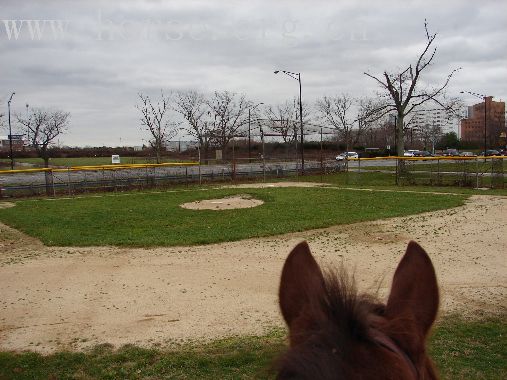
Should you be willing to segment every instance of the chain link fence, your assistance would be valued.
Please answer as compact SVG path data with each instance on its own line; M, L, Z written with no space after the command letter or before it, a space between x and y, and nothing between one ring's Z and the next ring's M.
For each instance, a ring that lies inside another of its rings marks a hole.
M253 161L246 159L227 162L209 162L206 166L195 163L149 164L143 165L114 165L60 168L0 171L0 198L36 196L70 196L83 193L100 192L112 192L159 187L168 187L176 185L181 185L243 181L270 181L282 178L292 177L296 178L302 174L300 161L282 160L269 160ZM305 174L321 174L339 171L344 169L343 165L332 160L326 161L309 161L305 163Z
M400 185L451 186L477 188L506 188L506 179L504 173L505 161L503 157L431 157L423 158L401 157L388 157L384 158L360 159L348 161L348 170L359 174L374 173L381 173L392 176L394 184ZM356 183L361 181L360 176Z
M83 193L102 192L111 192L158 187L183 186L191 184L244 182L253 181L274 181L285 178L296 180L303 174L301 160L289 159L248 159L214 162L210 160L207 164L189 163L115 165L0 171L0 198L35 196L70 196ZM366 158L343 161L321 157L305 159L304 175L322 175L321 180L325 182L324 174L343 173L351 174L344 183L354 185L372 185L369 175L375 173L377 177L382 177L382 184L395 185L456 186L475 188L506 188L506 179L504 173L505 159L500 157L475 157L465 158L443 157L421 158Z

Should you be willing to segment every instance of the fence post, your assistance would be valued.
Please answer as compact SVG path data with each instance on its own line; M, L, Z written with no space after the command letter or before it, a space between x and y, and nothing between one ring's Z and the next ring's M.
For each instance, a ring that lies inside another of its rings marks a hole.
M430 186L433 186L433 165L434 167L433 161L435 160L430 160L430 182L429 180Z
M396 164L395 179L395 183L398 187L399 183L399 159L400 158L396 157Z
M437 185L439 186L441 185L441 181L440 164L440 159L438 159L437 162Z
M113 183L113 187L115 193L117 190L116 180L116 176L115 175L116 171L113 169L111 172Z
M476 165L476 187L478 190L479 186L479 168L478 161L478 157L477 155L475 159Z
M198 171L199 179L199 185L203 184L202 183L201 170L201 163L199 159Z
M493 179L493 169L494 159L491 159L491 165L490 182L490 188L492 189L494 188L493 181L494 177Z
M72 192L71 189L71 183L70 168L68 168L68 193L70 197Z

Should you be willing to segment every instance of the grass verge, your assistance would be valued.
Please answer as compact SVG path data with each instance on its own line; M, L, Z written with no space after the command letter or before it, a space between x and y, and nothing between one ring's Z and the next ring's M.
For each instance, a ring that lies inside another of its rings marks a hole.
M156 193L129 193L118 195L67 199L18 201L15 208L0 209L0 221L39 239L47 245L66 246L91 246L104 245L127 246L167 246L204 244L238 240L253 237L268 236L311 229L412 214L459 206L463 204L466 196L384 192L364 192L326 188L271 188L267 189L215 189L192 191L180 191ZM212 210L190 210L181 208L179 204L205 199L219 198L246 193L264 201L263 205L254 208L216 211Z
M50 166L62 166L64 167L81 166L112 165L111 156L105 157L87 157L65 158L50 158L49 162ZM155 163L152 158L142 157L127 157L121 156L121 164L136 164ZM31 164L37 167L44 167L44 161L39 158L15 158L15 166L18 163ZM162 158L161 162L165 163L177 161L178 160L167 158ZM5 163L10 163L10 159L0 159L0 162ZM189 160L180 160L184 162Z
M270 369L275 359L285 348L285 331L277 330L261 337L241 337L225 339L205 344L184 345L180 348L171 350L142 348L134 346L125 346L116 350L108 345L101 345L87 352L61 352L46 356L31 352L18 353L6 352L0 353L0 379L191 379L273 379L274 375ZM507 377L507 343L505 337L507 333L507 317L499 317L476 321L466 321L456 316L447 316L437 325L429 345L430 353L440 371L442 379L454 380L463 379L503 379Z
M322 175L311 175L303 177L299 177L299 181L310 182L326 183L341 187L360 188L370 188L378 190L390 190L400 192L408 191L423 192L431 192L448 193L472 195L498 195L507 196L507 188L503 189L476 189L469 187L449 186L411 185L396 186L396 177L394 173L388 173L369 171L364 171L360 173L359 172L346 172ZM287 180L293 180L293 178Z

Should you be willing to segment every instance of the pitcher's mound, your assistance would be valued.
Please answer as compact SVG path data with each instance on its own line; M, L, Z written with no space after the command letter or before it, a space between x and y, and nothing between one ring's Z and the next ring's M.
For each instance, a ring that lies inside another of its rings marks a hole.
M236 195L229 197L217 199L211 199L192 202L181 204L180 206L184 208L196 210L223 210L243 208L250 208L258 206L263 204L264 202L260 200L252 198L251 196L246 194Z

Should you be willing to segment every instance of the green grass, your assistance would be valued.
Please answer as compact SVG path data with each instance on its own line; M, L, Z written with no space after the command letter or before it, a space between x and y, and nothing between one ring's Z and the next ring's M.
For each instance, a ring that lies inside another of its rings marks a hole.
M503 189L476 189L469 187L447 186L411 185L396 186L396 177L394 173L388 173L365 171L360 173L351 171L324 175L312 175L303 177L299 177L299 181L310 182L321 182L331 184L335 186L347 188L369 188L377 190L390 190L400 192L406 191L450 193L472 195L502 195L507 196L507 186ZM294 178L287 178L288 182Z
M106 157L88 157L66 158L50 158L50 166L62 166L66 167L77 166L85 166L108 165L112 164L110 155ZM153 159L145 157L127 157L121 156L121 164L133 164L156 163ZM39 167L43 167L44 161L39 158L16 158L15 163L25 163L32 164ZM174 162L174 159L162 158L161 162ZM0 162L6 163L10 163L10 160L6 159L0 159ZM18 164L16 168L21 168Z
M430 342L430 354L434 358L443 379L507 379L507 317L492 318L476 321L465 321L458 316L448 316L438 326Z
M267 236L330 226L413 214L462 205L466 196L386 192L369 192L320 188L270 188L266 189L217 189L155 193L130 193L69 199L17 201L14 208L0 209L0 221L42 240L46 245L73 246L113 245L120 246L166 246L203 244L244 239L252 237ZM182 209L179 205L185 202L222 197L246 193L264 201L263 205L254 208L218 211Z
M135 346L125 346L116 350L107 345L98 346L87 352L61 352L46 356L31 352L16 353L10 352L0 353L0 379L199 379L273 379L274 375L270 369L275 359L285 348L285 330L276 330L262 337L240 337L225 339L205 344L187 344L175 349L140 348ZM458 317L447 317L437 325L429 344L429 351L439 370L442 379L452 380L465 379L489 379L494 380L507 378L507 318L492 318L475 321L466 321Z

